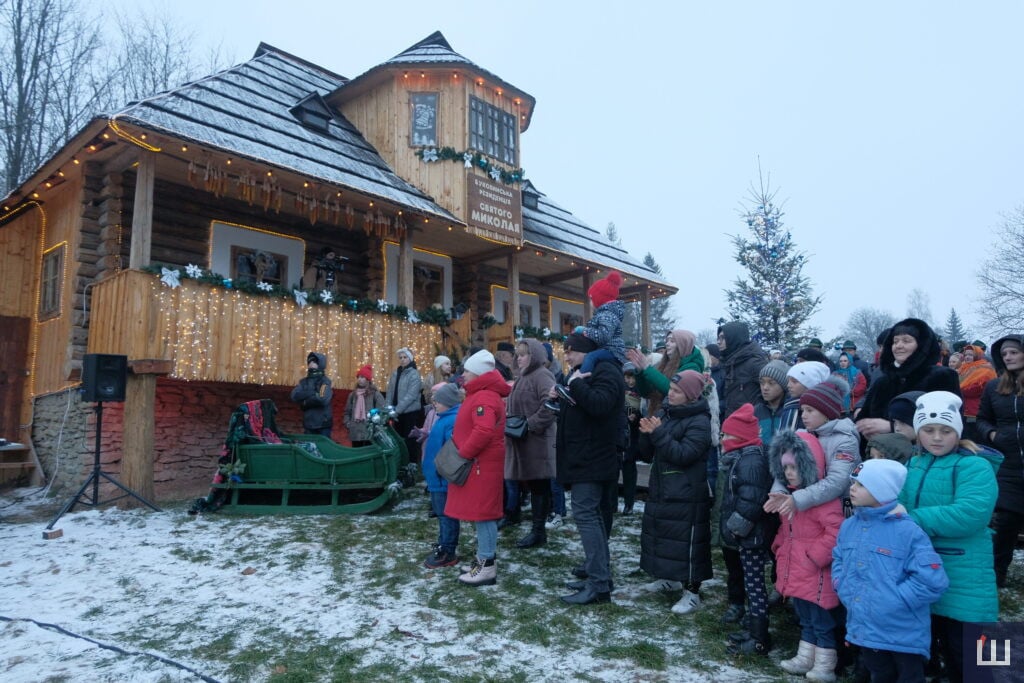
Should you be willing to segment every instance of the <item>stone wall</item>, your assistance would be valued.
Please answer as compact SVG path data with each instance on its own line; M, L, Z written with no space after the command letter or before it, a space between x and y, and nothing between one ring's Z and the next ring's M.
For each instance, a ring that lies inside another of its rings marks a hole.
M278 406L277 424L282 433L302 432L301 411L289 398L292 387L190 382L160 378L157 383L154 435L154 487L156 500L178 500L207 494L232 412L245 401L269 398ZM77 389L36 398L33 428L33 440L47 479L55 476L53 490L58 495L73 495L92 470L95 442L95 404L81 402ZM104 403L101 442L101 464L103 470L118 479L123 449L123 403ZM342 419L348 390L336 387L332 405L334 416L334 439L341 443L348 443ZM101 500L115 496L116 487L105 483L101 488Z

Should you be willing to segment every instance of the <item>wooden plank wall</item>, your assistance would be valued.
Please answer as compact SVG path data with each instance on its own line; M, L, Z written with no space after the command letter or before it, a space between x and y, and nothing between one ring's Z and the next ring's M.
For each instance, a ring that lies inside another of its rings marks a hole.
M34 318L38 277L39 242L42 225L43 214L38 208L27 208L17 215L8 223L0 227L0 315L28 318Z
M293 385L305 372L305 357L312 350L328 355L328 373L339 387L350 386L359 367L369 362L379 378L397 366L397 350L405 345L414 352L425 375L431 369L429 360L441 344L440 328L432 325L415 325L393 317L374 314L358 314L335 307L311 306L302 309L291 299L262 297L184 279L175 290L162 284L156 276L139 271L126 271L94 287L89 353L125 354L131 358L163 358L175 362L171 378L273 385Z
M438 147L451 147L461 152L469 147L468 122L469 94L514 115L518 113L509 97L498 95L492 87L478 85L462 73L455 79L451 70L425 70L422 78L419 70L410 69L408 79L398 70L390 85L384 85L342 105L342 112L364 135L396 173L434 198L436 202L465 222L467 215L467 173L485 174L479 169L467 171L462 162L444 161L425 163L415 155L420 148L410 146L410 92L438 92Z

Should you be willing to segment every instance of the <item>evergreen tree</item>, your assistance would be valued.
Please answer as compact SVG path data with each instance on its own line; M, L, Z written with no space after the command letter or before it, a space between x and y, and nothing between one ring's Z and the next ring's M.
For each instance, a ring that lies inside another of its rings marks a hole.
M962 322L954 307L953 307L947 320L944 332L944 337L951 346L956 343L966 341L969 337L969 333L964 327Z
M734 319L744 320L750 325L752 337L763 346L787 349L800 348L806 338L814 335L814 329L805 325L821 303L821 297L813 296L810 280L801 273L807 256L796 249L790 232L783 227L781 209L774 204L775 193L768 188L762 177L759 189L751 187L750 202L741 214L750 232L750 237L732 236L736 261L747 270L747 278L737 277L733 288L726 291L729 310Z
M669 332L675 329L676 322L672 312L672 297L665 297L657 299L653 299L650 303L650 320L652 341L655 345L666 337ZM644 258L644 265L659 275L664 276L661 268L649 251Z

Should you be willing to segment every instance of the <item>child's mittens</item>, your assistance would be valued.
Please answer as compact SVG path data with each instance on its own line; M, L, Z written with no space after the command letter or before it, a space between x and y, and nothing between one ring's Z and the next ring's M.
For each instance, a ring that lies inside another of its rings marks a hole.
M747 520L738 513L734 511L730 516L726 522L726 528L737 537L745 537L754 529L754 522Z

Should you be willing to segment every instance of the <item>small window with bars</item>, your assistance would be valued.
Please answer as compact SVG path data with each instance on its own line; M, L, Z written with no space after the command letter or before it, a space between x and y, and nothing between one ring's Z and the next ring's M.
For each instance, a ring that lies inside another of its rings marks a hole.
M475 97L471 97L470 118L469 125L470 133L469 146L488 156L512 166L516 166L516 138L517 134L516 117Z

